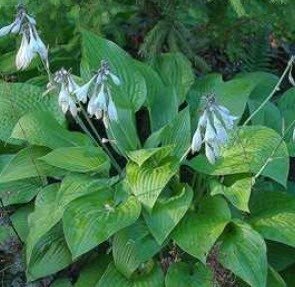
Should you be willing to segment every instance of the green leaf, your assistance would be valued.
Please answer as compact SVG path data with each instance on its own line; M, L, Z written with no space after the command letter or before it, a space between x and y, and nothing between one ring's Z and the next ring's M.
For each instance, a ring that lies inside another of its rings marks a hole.
M213 178L210 182L211 195L219 194L223 195L237 208L248 213L249 211L248 203L250 198L252 186L252 178L247 175L243 175L237 174L238 175L228 176L225 179L225 184L221 184L218 180L214 179Z
M194 73L190 62L183 54L179 53L168 53L158 56L153 62L153 66L154 68L162 78L163 81L166 86L171 86L175 88L178 99L178 104L180 104L185 100L187 92L188 92L195 79Z
M122 109L118 107L117 108L119 116L119 121L110 121L109 124L111 128L107 129L108 138L115 140L115 144L111 142L112 147L121 154L126 152L135 150L141 147L140 141L137 134L135 115L132 110L128 109Z
M36 199L35 209L33 213L29 217L29 232L27 240L27 246L26 250L28 263L30 261L31 255L33 250L36 245L44 235L52 229L60 220L62 215L62 211L56 207L56 197L60 184L52 184L45 187L38 195Z
M251 218L250 216L249 221L253 227L267 239L280 242L291 246L295 247L295 196L284 192L270 192L258 191L254 193L251 199L250 204Z
M115 234L112 247L113 253L114 262L117 269L121 273L128 278L130 278L134 271L143 263L144 263L153 257L161 248L150 234L148 229L143 221L139 220L134 224L122 230Z
M16 139L23 140L28 142L32 145L37 145L44 146L48 147L52 149L63 147L83 146L88 145L92 145L91 141L86 135L76 132L70 132L60 125L57 121L50 113L42 111L35 111L37 112L27 114L21 118L15 126L12 132L11 137Z
M3 203L5 206L10 205L26 203L30 202L39 192L42 188L42 182L40 178L31 178L33 179L28 179L9 182L0 184L0 198L2 199Z
M279 133L280 134L281 134L283 126L283 121L280 110L279 110L277 106L270 102L268 102L251 120L252 125L261 125L266 126L273 129ZM257 100L249 100L248 103L249 109L251 114L260 106L261 102Z
M180 223L175 229L172 235L173 238L179 247L191 255L195 257L204 263L206 262L206 258L209 252L231 218L230 211L225 200L221 197L217 196L203 199L197 212L188 212Z
M146 162L140 166L132 161L128 163L126 172L127 176L127 181L133 193L144 206L146 208L151 211L159 195L171 178L177 171L178 165L179 163L177 159L166 156L166 152L167 148L163 148L164 152L163 156L158 156L156 161L155 156L151 158L147 161L144 154L143 162L144 161Z
M100 147L84 146L86 147L72 147L62 148L56 149L51 152L40 159L44 161L48 164L54 166L67 170L74 172L79 172L83 173L92 172L97 172L108 171L110 167L108 157Z
M107 189L110 183L109 181L90 177L85 175L73 174L64 178L59 188L59 184L53 184L46 187L39 193L35 201L35 210L29 218L30 232L27 241L27 260L29 260L33 249L42 236L43 236L54 226L60 221L65 209L70 202L84 195L97 191Z
M70 283L72 282L67 278L58 278L58 279L54 281L54 282L50 284L50 287L69 287L74 286Z
M105 273L99 282L96 287L108 287L112 286L129 287L164 287L164 276L162 271L159 266L151 266L152 269L144 272L140 274L129 279L125 278L118 270L116 270L115 266L111 263L108 267Z
M294 272L295 264L293 264L293 265L289 267L283 271L282 270L281 274L286 283L288 287L293 286L294 286L295 282L295 276Z
M135 63L137 67L145 79L147 87L147 95L146 104L149 111L150 119L151 130L155 131L161 128L175 118L177 114L178 110L178 100L176 92L174 88L170 86L165 86L158 73L150 66L142 62L136 61Z
M0 85L0 140L7 141L11 134L12 130L20 118L26 114L30 112L36 112L41 110L50 112L60 123L64 122L64 117L60 111L58 105L58 100L54 97L43 97L42 94L44 92L42 89L35 86L21 83L6 83L2 82Z
M71 255L65 242L61 227L57 225L44 235L41 238L33 249L32 254L28 263L27 278L31 281L53 274L63 269L68 266L71 262Z
M73 257L76 258L85 253L106 240L115 233L135 222L139 216L141 211L141 207L134 196L129 197L126 202L120 204L115 206L113 203L113 194L108 188L79 198L71 202L64 213L63 218L63 224L65 236Z
M267 287L287 287L287 286L283 279L280 275L280 274L275 271L271 266L269 266L268 271L267 283Z
M260 234L254 230L248 225L240 221L234 221L230 226L229 230L225 233L222 239L219 252L219 262L226 268L232 271L236 275L253 287L266 287L267 271L266 245Z
M152 134L147 140L144 147L156 147L160 145L160 144L164 146L169 145L174 145L174 148L171 154L177 156L175 157L181 158L187 151L191 144L191 130L189 109L187 108L177 114L177 115L170 123L166 125L160 130Z
M247 81L253 84L254 89L251 91L250 98L251 99L255 101L259 101L261 103L267 98L274 88L277 83L279 79L276 75L270 73L264 72L259 71L259 72L244 73L238 74L236 78L242 78Z
M270 156L272 158L263 170L262 175L270 178L285 186L286 186L289 169L289 157L287 148L285 143L277 133L269 128L258 126L252 126L250 127L244 127L238 130L233 137L230 143L222 150L220 159L213 165L209 163L204 155L198 156L190 161L189 164L192 168L201 173L213 175L227 175L241 173L258 173Z
M122 49L114 43L99 36L89 31L83 30L82 35L82 72L88 76L90 76L90 70L97 70L100 66L101 60L107 60L113 73L119 77L122 83L119 87L113 86L114 101L120 103L120 106L136 111L142 106L146 98L146 85L143 77L136 67L131 57Z
M295 104L295 87L293 87L285 92L279 99L278 103L278 107L284 119L284 124L286 128L295 120L295 117L293 108ZM293 129L292 129L287 133L286 133L285 137L288 147L291 156L295 157L295 146L292 138L294 126L293 125Z
M189 186L185 186L180 190L179 194L172 197L167 198L159 198L153 209L151 213L145 212L143 214L146 222L151 232L159 244L162 244L179 222L185 214L189 207L193 197L193 191Z
M82 268L79 274L79 277L77 281L74 286L77 287L95 287L98 282L104 273L110 261L108 256L104 255L100 255L100 256L94 259L91 258Z
M267 249L268 261L271 266L277 271L281 271L285 269L289 266L295 263L295 248L289 247L291 246L285 245L274 241L270 241L268 242L267 243Z
M32 146L28 147L23 149L14 156L11 160L5 167L0 174L0 183L4 183L19 180L36 177L49 176L58 176L64 174L64 171L58 168L51 166L43 162L38 159L46 154L51 151L44 147Z
M29 231L28 221L28 217L31 213L33 211L32 206L28 205L27 205L17 209L10 217L12 223L18 234L23 242L25 242L27 238Z
M165 279L166 287L210 287L214 286L214 281L213 272L206 266L200 263L191 266L183 262L178 262L180 263L175 263L169 267L167 274Z

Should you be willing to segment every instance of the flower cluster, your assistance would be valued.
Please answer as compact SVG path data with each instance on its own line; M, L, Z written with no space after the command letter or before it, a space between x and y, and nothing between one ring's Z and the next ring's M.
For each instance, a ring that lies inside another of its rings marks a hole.
M234 121L238 118L232 115L231 115L229 110L225 107L218 104L214 95L210 95L205 98L205 102L203 111L199 119L198 125L193 137L191 149L193 153L200 150L204 142L205 145L205 153L208 160L211 164L214 164L216 160L220 155L220 147L226 143L228 139L228 131L232 130L234 126Z
M111 96L110 88L108 85L107 80L110 78L115 85L120 85L120 81L118 77L111 72L107 61L103 60L99 69L91 79L86 84L79 86L76 82L71 72L63 68L55 73L53 80L53 83L49 83L49 90L57 85L60 85L60 90L58 100L64 114L68 111L76 118L78 111L77 106L77 102L86 103L89 97L87 109L88 113L91 117L95 115L97 119L102 119L106 127L108 126L108 120L112 120L117 121L118 119L117 110Z
M116 121L118 120L118 116L116 107L111 96L110 88L108 84L108 79L111 79L115 85L120 85L120 79L110 71L109 63L106 60L101 61L101 66L92 78L86 84L75 90L75 94L78 100L84 103L86 103L88 96L89 100L87 110L90 116L94 116L98 119L102 119L107 127L107 119Z
M70 71L65 70L67 69L61 68L60 70L56 72L53 79L54 83L60 85L60 89L58 99L59 104L64 114L69 110L73 117L77 117L78 110L76 104L76 100L73 94L75 90L76 90L80 87L79 86L75 81ZM54 88L54 84L50 83L49 84L48 88L50 89L51 84Z
M22 34L21 44L16 57L16 66L18 70L23 70L27 68L36 55L39 55L42 60L48 68L48 50L45 45L42 41L38 34L36 27L36 23L35 19L27 14L23 6L19 6L17 14L15 20L10 24L0 29L0 37L5 36L9 34Z

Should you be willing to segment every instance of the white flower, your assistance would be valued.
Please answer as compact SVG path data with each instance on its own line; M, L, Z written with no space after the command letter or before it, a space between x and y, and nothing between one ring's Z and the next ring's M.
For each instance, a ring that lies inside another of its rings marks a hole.
M48 59L48 50L43 42L39 36L36 29L35 30L35 26L31 26L30 29L30 46L34 54L39 54L40 58L45 62L43 63L47 63Z
M115 85L119 86L121 83L120 79L115 75L114 74L110 72L109 74L111 78Z
M74 118L75 117L77 116L77 108L75 103L71 97L70 93L68 89L64 83L61 85L61 89L59 95L58 101L63 113L65 114L65 113L69 110Z
M23 70L27 68L31 62L34 57L34 54L30 46L29 41L26 34L24 32L23 34L21 44L16 57L16 66L18 70Z
M218 118L214 112L213 117L213 124L215 128L216 132L216 137L219 143L222 144L226 143L228 136L226 130L223 125L221 121Z
M215 130L210 122L210 120L207 120L207 122L206 127L204 140L208 142L214 141L216 137L216 133Z
M38 54L48 69L49 64L48 61L48 50L45 45L40 38L36 29L36 23L35 19L27 14L23 6L18 7L18 12L14 22L0 29L0 37L11 33L15 34L20 33L22 34L22 39L20 48L17 54L16 61L16 66L18 70L23 70L29 66L34 57Z
M192 141L192 144L191 149L193 153L200 150L203 142L201 132L201 128L199 125L195 133L194 134Z
M11 33L12 30L14 26L14 23L10 23L12 24L5 26L0 29L0 37L2 37L8 35L10 33Z
M121 82L119 78L111 72L107 61L102 61L99 69L94 77L87 83L79 89L74 92L78 100L85 102L88 96L90 99L87 107L87 111L91 117L95 115L98 120L102 118L106 128L109 120L114 121L118 121L118 114L117 109L113 100L111 96L111 92L107 81L110 76L115 85L120 85ZM89 90L92 91L90 96Z
M80 87L73 91L73 92L76 96L78 101L81 101L82 103L86 103L87 101L88 94L91 86L94 80L95 80L95 75L89 82Z
M109 119L114 121L118 121L118 117L117 110L114 103L112 99L110 97L109 101L108 110L108 115Z
M216 160L216 156L213 149L210 145L209 143L205 143L205 154L208 160L211 164L214 164Z
M199 119L198 125L196 130L193 136L191 148L192 152L200 151L202 144L205 143L205 154L208 160L213 165L220 156L220 150L221 146L225 144L229 140L228 131L234 128L234 121L238 118L231 115L229 110L227 108L217 104L214 96L210 96L206 98L204 110Z

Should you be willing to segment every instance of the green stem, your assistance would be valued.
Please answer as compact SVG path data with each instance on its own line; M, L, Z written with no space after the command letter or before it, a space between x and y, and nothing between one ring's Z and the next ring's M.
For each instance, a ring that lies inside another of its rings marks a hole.
M79 101L78 103L80 108L83 115L90 127L92 131L98 140L100 144L104 150L108 155L110 158L113 165L121 177L123 175L123 171L119 165L109 149L102 141L102 139L89 117L84 108L80 103Z
M267 103L279 89L282 82L289 70L291 68L294 61L294 56L291 56L291 57L288 63L286 68L283 73L281 77L274 88L270 94L260 105L246 120L243 125L244 126L246 126L252 119Z

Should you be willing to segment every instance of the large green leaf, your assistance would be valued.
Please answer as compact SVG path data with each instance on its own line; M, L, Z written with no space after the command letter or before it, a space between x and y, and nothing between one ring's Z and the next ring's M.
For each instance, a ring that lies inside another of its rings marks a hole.
M114 262L118 271L128 278L132 275L135 270L140 266L140 264L144 263L154 256L162 247L154 240L145 224L141 219L134 224L122 230L115 234L112 247L113 253Z
M126 152L135 150L141 147L140 141L137 134L136 123L135 115L132 110L128 109L124 109L118 108L119 120L117 121L111 121L109 124L109 129L107 129L108 138L113 140L113 143L111 140L111 144L115 150L119 151L121 154Z
M270 192L258 191L254 192L250 202L250 206L251 216L249 219L249 221L253 227L267 239L280 242L291 246L295 248L295 196L288 193L282 192Z
M30 281L50 275L55 273L63 269L68 266L71 262L71 255L65 242L61 227L58 225L53 227L49 232L42 236L36 245L28 262L27 277Z
M146 222L151 232L159 244L162 244L171 232L179 222L187 211L189 207L193 197L193 192L189 186L184 186L186 187L181 188L180 192L176 195L172 197L159 198L153 209L151 213L145 212L143 214Z
M72 201L82 196L108 187L110 183L105 180L93 178L89 176L77 174L66 176L63 180L59 188L59 184L55 184L47 186L40 192L35 201L35 211L30 215L29 222L30 230L27 242L27 260L29 260L32 251L34 247L43 235L44 235L56 224L61 220L64 211L67 205Z
M267 286L268 287L287 287L286 283L284 281L278 272L277 272L271 267L268 268Z
M278 102L278 106L279 110L280 110L285 122L284 121L285 128L289 127L289 126L295 119L294 111L293 107L295 106L295 87L293 87L285 92L280 98ZM285 136L288 147L290 154L290 155L295 157L295 146L292 137L293 132L294 128L294 124L293 127Z
M35 246L43 236L53 228L59 221L62 215L62 210L56 207L56 197L60 184L53 184L44 188L39 194L36 199L35 208L34 212L29 216L29 234L26 242L27 244L26 253L27 251L27 260L29 263L31 256L32 252Z
M64 174L65 172L59 168L53 167L38 159L47 154L50 150L44 147L32 146L23 149L14 156L11 160L5 167L0 174L0 183L4 183L19 180L36 177L51 176L56 176Z
M175 263L169 267L167 274L165 279L166 287L210 287L215 286L214 281L213 272L206 266L200 263L191 266L183 262L178 262L180 263Z
M194 73L191 64L188 60L183 54L179 53L168 53L158 56L153 62L153 66L157 72L158 72L166 86L171 86L175 88L178 99L178 105L185 101L186 95L189 90L195 79Z
M277 106L270 102L268 102L251 120L252 125L260 125L269 127L281 134L283 126L283 121L281 113ZM248 100L248 105L250 113L252 113L260 106L261 102L257 100Z
M220 183L218 180L214 179L210 180L211 195L221 194L225 196L234 206L243 211L249 212L248 202L250 198L252 186L252 178L247 175L242 175L239 174L231 176L226 176L224 184Z
M110 165L108 157L100 147L84 146L86 147L75 147L59 148L54 150L40 159L44 161L48 164L54 166L67 170L74 172L79 172L83 173L92 172L96 172L109 171Z
M56 119L60 122L64 122L64 118L62 114L59 109L57 99L54 97L42 97L43 90L35 86L21 83L6 83L2 82L0 85L0 139L4 141L8 140L11 134L12 130L20 118L27 113L41 111L39 110L47 111L53 114Z
M27 205L19 208L10 216L11 221L15 229L23 242L25 242L27 238L29 230L28 221L28 217L31 213L33 210L32 206L31 205Z
M146 154L144 154L144 164L140 165L134 162L129 162L127 166L127 181L133 193L138 199L148 210L152 209L157 199L161 192L174 174L176 173L179 163L177 159L171 157L167 157L166 150L167 152L167 146L161 149L164 150L164 154L161 155L157 154L157 158L155 155L147 160L146 159Z
M76 287L95 287L104 273L108 265L110 260L109 256L104 255L100 255L99 257L92 259L91 257L90 259L82 268L79 274L79 277L77 281L74 285Z
M268 159L271 158L261 174L270 178L285 186L286 186L289 169L289 157L287 148L285 143L277 133L269 128L258 126L252 126L250 127L244 127L235 132L231 141L221 152L221 156L213 166L209 163L204 155L198 156L189 162L189 165L194 169L202 173L213 175L225 175L241 173L258 173L265 164Z
M92 145L91 141L86 135L76 132L70 132L60 125L57 121L50 113L42 111L35 111L37 112L27 114L21 118L15 126L12 132L11 137L17 139L26 141L33 145L45 146L53 149L62 147L83 146L88 145Z
M112 286L129 287L164 287L164 276L162 271L159 266L151 266L152 270L147 270L141 274L135 276L129 279L125 277L117 270L116 270L115 266L111 263L108 267L105 273L102 277L96 287L108 287Z
M266 244L260 234L254 230L248 225L240 221L235 221L228 227L230 227L224 235L221 242L219 253L219 262L226 268L232 271L236 275L253 287L266 287L267 271Z
M267 251L268 261L271 266L277 271L281 271L285 269L289 266L295 263L295 248L294 248L290 246L273 241L269 241L268 243L267 241Z
M165 86L158 73L150 66L144 63L137 61L136 65L144 77L146 82L147 88L147 95L146 104L149 111L151 128L152 131L155 131L161 128L165 125L169 123L177 115L178 109L178 100L177 95L175 89L171 86Z
M274 88L277 83L279 79L276 75L265 72L261 72L244 73L238 74L236 78L242 78L247 81L251 83L252 83L253 87L254 87L250 95L250 99L253 100L261 102L267 98Z
M14 181L9 182L0 184L0 198L2 199L3 203L5 206L9 205L26 203L31 201L38 193L42 188L43 183L41 179L39 178L31 178L33 179L29 179Z
M156 147L160 145L174 145L174 150L173 148L172 154L182 159L182 157L191 145L191 130L189 109L187 108L177 114L177 115L171 122L166 125L160 130L152 134L147 140L144 146L149 148Z
M204 199L197 212L188 212L180 223L175 229L172 235L173 238L179 247L188 253L197 258L204 263L206 262L206 258L209 252L231 218L230 211L225 200L222 197L217 196Z
M70 203L64 213L63 218L63 224L65 236L73 257L76 258L103 242L115 233L135 222L139 216L141 211L141 207L135 197L131 196L124 202L116 206L113 201L113 193L108 189L104 189L79 198Z

